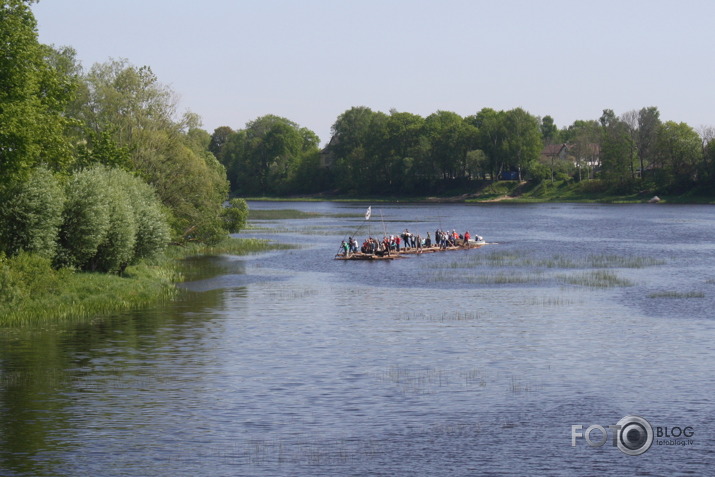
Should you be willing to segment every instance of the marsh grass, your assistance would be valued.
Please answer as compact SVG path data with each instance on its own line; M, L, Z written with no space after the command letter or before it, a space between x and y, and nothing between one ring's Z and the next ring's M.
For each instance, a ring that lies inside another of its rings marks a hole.
M257 253L275 250L297 248L289 244L282 244L260 239L228 237L217 243L210 245L199 243L192 243L170 247L166 253L167 257L174 259L179 259L197 256L218 255L222 254L245 255L252 253Z
M275 299L290 300L294 300L312 297L319 294L319 290L306 288L302 289L287 289L283 287L278 288L267 291L267 295Z
M462 274L456 277L453 273L447 272L436 272L429 275L428 281L435 283L453 283L468 284L491 285L525 284L542 282L545 278L539 271L518 273L514 272L506 273L501 271L497 272L488 271L477 275L470 275Z
M486 378L480 370L476 369L474 369L461 373L465 381L465 386L470 387L475 387L473 386L482 387L486 387L487 383Z
M82 322L117 313L142 309L174 299L181 294L174 284L183 280L177 260L200 255L234 254L239 255L293 247L289 245L271 243L266 240L227 238L215 245L193 244L170 247L163 257L127 268L122 277L114 274L79 272L68 269L53 270L49 261L28 255L24 255L0 261L0 271L3 281L0 285L0 326L43 326L61 322Z
M557 277L560 281L567 284L599 288L622 287L632 286L634 283L626 279L621 278L613 272L601 270L591 271L569 275L561 275Z
M446 371L432 368L426 369L415 369L399 366L392 366L377 375L378 380L382 382L394 384L398 386L402 393L409 394L428 394L432 392L432 388L446 386L450 384L450 379L449 375Z
M632 282L619 276L608 269L637 269L665 264L665 260L650 257L607 255L589 255L581 257L566 257L557 254L546 258L507 252L501 252L468 254L460 259L444 263L434 263L430 266L438 271L430 276L432 281L454 281L455 270L470 270L475 273L460 273L458 281L462 283L495 285L506 284L526 284L543 283L554 281L567 284L599 288L633 286ZM557 299L552 299L548 302L540 301L533 304L543 306L561 306L571 304ZM583 270L583 273L555 275L546 271Z
M534 386L524 382L512 375L511 380L509 387L509 391L516 394L523 393L533 392L536 390Z
M476 253L464 258L442 264L438 263L431 265L435 268L448 268L453 269L487 267L513 267L559 269L589 269L620 268L637 269L665 264L665 260L648 257L629 257L613 255L591 255L573 258L557 255L547 258L537 258L526 255L520 255L509 252L495 252L482 254Z
M27 326L48 325L59 322L79 322L102 315L145 308L156 303L173 299L179 294L173 283L181 278L175 269L165 266L143 265L128 267L124 277L101 273L77 273L66 270L46 270L45 283L52 286L43 290L31 290L30 295L13 303L0 303L0 324L14 326Z
M294 209L250 209L248 219L251 220L274 220L297 219L304 219L320 217L322 215L314 212L306 212Z
M396 317L396 321L432 322L440 323L449 322L453 322L476 321L481 319L481 315L476 312L462 312L458 311L456 312L444 312L440 315L429 315L423 312L403 312Z
M648 294L648 298L654 298L677 299L703 298L704 298L705 294L700 291L681 292L675 291L662 291Z
M570 298L566 298L561 296L555 296L551 297L533 297L525 301L526 306L558 307L561 306L568 306L573 305L579 303L575 300Z

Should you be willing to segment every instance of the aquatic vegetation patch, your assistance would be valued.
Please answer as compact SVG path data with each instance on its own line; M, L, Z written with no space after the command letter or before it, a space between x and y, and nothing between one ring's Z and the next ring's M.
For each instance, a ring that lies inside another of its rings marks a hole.
M0 301L0 325L22 326L27 325L48 325L61 321L83 321L97 316L145 308L158 302L172 300L179 292L173 284L181 278L176 270L166 265L162 266L142 264L128 267L124 276L101 273L77 272L65 269L55 270L49 267L44 270L40 288L30 281L17 282L16 298Z
M261 239L228 237L215 244L191 243L178 246L170 247L166 253L169 258L175 259L179 259L197 256L219 255L223 254L242 255L264 252L273 250L290 249L297 248L289 244L283 244Z
M465 386L470 387L476 386L479 387L486 387L487 384L486 377L482 371L478 369L474 369L461 373L465 381Z
M621 268L638 269L652 266L656 266L665 264L666 260L651 257L633 256L601 255L590 255L587 260L592 268Z
M443 370L431 368L425 369L416 369L400 366L392 366L377 375L377 379L381 382L394 384L398 386L402 393L411 394L427 394L432 392L432 388L446 386L450 384L449 373Z
M561 275L557 277L561 282L568 284L581 286L601 288L622 287L632 286L634 283L629 280L620 277L613 272L601 270L591 271L569 275Z
M499 285L536 283L543 282L546 278L543 274L537 271L520 273L514 272L497 272L489 271L475 275L467 274L462 274L457 277L452 273L448 272L437 272L430 274L428 280L433 283L453 283L479 285Z
M526 306L536 306L549 307L568 306L573 305L579 303L578 301L571 298L567 298L562 296L553 296L549 297L533 297L525 301Z
M474 321L481 319L481 315L477 312L461 311L456 311L454 312L444 312L438 315L429 314L422 312L405 312L401 313L396 316L396 321L432 322L442 323L447 322Z
M681 292L675 291L661 291L648 294L648 298L654 298L677 299L702 298L706 295L700 291Z
M485 267L513 267L559 269L622 268L637 269L652 266L663 265L667 261L651 257L607 255L590 255L583 257L566 257L557 254L547 258L532 257L527 254L516 254L512 252L494 252L492 253L474 253L465 258L444 263L431 264L433 268L448 268L455 269Z
M276 299L293 300L306 298L315 296L319 294L319 290L307 288L293 289L281 287L280 288L268 290L266 293L267 295Z
M512 375L509 387L509 391L516 394L532 392L536 391L536 387L534 385L527 383L516 377Z

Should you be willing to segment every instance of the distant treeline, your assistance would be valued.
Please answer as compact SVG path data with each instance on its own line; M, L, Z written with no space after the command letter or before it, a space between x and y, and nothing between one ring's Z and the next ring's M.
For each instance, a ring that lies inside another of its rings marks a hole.
M332 128L332 137L327 147L321 151L314 133L285 118L269 115L248 123L245 129L217 128L212 135L210 149L227 169L232 191L237 194L251 196L301 194L327 191L350 195L422 195L455 187L468 187L472 180L578 181L596 179L611 191L627 192L650 190L662 193L681 193L694 190L707 194L715 193L715 128L704 128L698 132L687 124L661 120L657 107L647 107L617 115L607 108L598 120L579 120L559 130L550 116L536 117L520 108L504 111L485 108L465 118L453 112L438 111L424 118L416 114L392 111L388 114L365 107L353 107L339 116Z

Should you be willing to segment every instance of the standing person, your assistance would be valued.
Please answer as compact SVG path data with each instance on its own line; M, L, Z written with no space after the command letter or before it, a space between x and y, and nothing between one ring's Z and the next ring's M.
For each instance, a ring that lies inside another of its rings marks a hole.
M469 241L471 237L469 231L466 231L464 235L464 243L467 247L469 245Z

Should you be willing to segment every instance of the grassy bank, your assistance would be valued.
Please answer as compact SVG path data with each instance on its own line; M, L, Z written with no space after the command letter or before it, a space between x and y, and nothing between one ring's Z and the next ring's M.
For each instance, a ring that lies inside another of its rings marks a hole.
M153 262L128 267L123 276L101 273L78 272L66 269L54 270L50 261L35 255L23 254L10 258L0 258L0 326L49 325L59 322L86 321L101 316L120 312L140 309L175 298L179 293L174 284L182 279L178 265L178 260L191 256L220 254L225 253L238 255L259 252L278 248L265 240L228 238L212 246L197 244L170 247L162 258Z
M528 203L555 202L602 203L622 204L633 203L646 203L657 195L662 203L715 203L715 197L690 193L682 195L674 195L664 194L651 190L642 190L634 192L627 192L609 187L599 180L593 180L577 182L569 181L548 181L533 182L501 181L497 183L486 185L466 197L464 202L495 202Z

